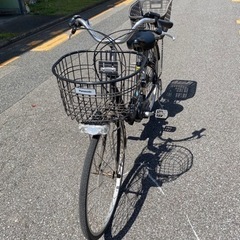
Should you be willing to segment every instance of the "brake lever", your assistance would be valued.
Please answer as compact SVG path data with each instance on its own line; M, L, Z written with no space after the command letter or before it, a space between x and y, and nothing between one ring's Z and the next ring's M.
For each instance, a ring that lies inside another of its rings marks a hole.
M83 26L81 22L79 21L75 21L79 18L82 19L80 15L74 15L71 19L68 24L71 29L71 31L69 35L69 40L72 36L73 35L74 35L78 29L79 29ZM84 20L86 21L88 25L90 25L89 20Z
M161 36L162 34L162 36L166 36L170 38L174 41L176 38L172 35L166 32L162 32Z

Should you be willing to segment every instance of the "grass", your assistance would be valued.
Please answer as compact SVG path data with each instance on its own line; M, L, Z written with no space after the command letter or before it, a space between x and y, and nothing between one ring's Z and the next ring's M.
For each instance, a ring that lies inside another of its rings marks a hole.
M1 32L0 35L0 40L7 40L17 36L17 35L13 33Z
M68 15L82 10L87 7L89 7L97 3L103 2L105 0L36 0L38 1L34 4L29 5L30 10L31 14L40 15Z

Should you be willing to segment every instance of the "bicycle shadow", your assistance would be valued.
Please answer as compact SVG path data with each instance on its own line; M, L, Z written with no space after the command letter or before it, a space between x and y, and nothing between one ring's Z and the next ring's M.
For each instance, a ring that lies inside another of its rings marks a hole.
M194 131L191 136L181 139L174 140L169 138L163 140L162 135L163 131L169 131L174 132L177 128L167 126L167 122L154 117L150 117L149 121L144 125L144 129L139 137L127 137L131 140L144 140L148 139L147 145L143 149L136 159L132 168L126 177L121 188L116 208L109 226L104 235L105 240L121 240L128 233L138 216L142 208L150 188L156 187L164 193L160 187L165 183L170 182L175 180L185 173L190 170L193 164L193 155L191 151L185 147L175 144L175 142L189 141L203 137L204 128ZM170 111L170 116L174 116L179 112L183 110L183 107L172 98L171 100L163 101L164 107L167 106ZM163 142L158 144L153 143L157 137Z
M175 145L171 139L167 139L164 143L149 145L144 148L135 161L132 169L131 169L123 183L116 209L109 227L105 233L105 239L108 240L112 239L115 240L121 240L128 233L138 216L144 203L150 189L150 188L155 187L162 191L161 187L164 183L171 182L175 180L185 173L190 170L193 164L193 155L191 151L185 147L179 145ZM197 138L202 137L202 135L197 134L205 130L201 130L199 131L195 131L196 135L193 135ZM193 139L193 136L186 138L186 140Z

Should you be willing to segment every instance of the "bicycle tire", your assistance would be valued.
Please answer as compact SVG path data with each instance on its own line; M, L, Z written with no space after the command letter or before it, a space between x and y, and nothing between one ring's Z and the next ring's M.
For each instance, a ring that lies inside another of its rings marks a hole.
M123 121L120 121L116 123L110 123L110 128L107 135L96 135L92 137L84 163L80 186L79 204L80 218L80 222L83 234L88 240L95 240L100 238L109 224L112 215L116 206L118 196L122 182L124 165L125 151L126 140L125 129Z

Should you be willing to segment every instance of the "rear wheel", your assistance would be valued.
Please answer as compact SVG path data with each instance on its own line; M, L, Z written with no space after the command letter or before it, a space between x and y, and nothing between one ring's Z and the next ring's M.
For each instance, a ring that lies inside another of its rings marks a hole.
M92 137L88 151L85 160L81 180L79 202L80 220L82 231L86 238L92 240L99 239L104 232L110 220L116 205L118 195L122 181L124 164L125 150L125 131L123 122L115 123L111 123L109 131L107 135L97 135Z

